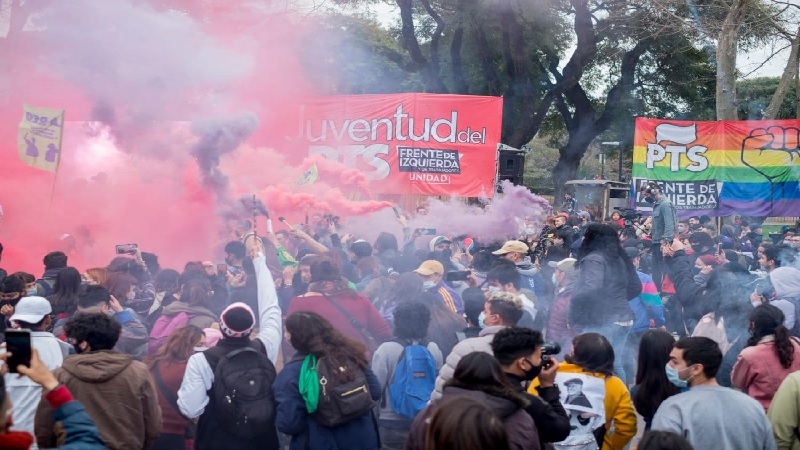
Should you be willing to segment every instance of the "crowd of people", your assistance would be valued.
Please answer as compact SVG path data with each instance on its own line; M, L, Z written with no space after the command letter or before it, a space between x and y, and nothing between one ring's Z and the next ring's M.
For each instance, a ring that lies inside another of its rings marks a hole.
M653 204L653 214L644 220L619 211L608 217L596 217L597 211L577 210L570 196L541 230L528 218L520 218L520 236L504 242L480 242L467 236L426 236L423 229L410 229L407 214L396 214L403 235L382 231L372 243L353 235L335 218L316 213L308 224L261 235L246 228L207 261L188 261L181 270L161 268L156 255L132 246L103 267L71 267L68 254L56 251L44 255L42 276L0 269L0 328L30 331L31 362L12 366L14 348L5 348L0 407L6 419L0 426L0 448L151 449L476 449L625 449L640 432L639 449L788 449L800 447L800 338L800 231L795 227L766 238L757 224L738 219L717 229L708 216L679 219L668 198L654 185L644 190L645 200ZM417 221L424 220L425 208L419 207Z

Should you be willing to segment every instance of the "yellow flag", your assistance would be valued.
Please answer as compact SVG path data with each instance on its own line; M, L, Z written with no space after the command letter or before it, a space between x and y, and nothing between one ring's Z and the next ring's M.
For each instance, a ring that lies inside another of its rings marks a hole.
M316 164L314 164L308 169L300 176L296 182L296 185L300 185L311 184L317 180L318 176L318 170Z
M56 173L60 161L64 120L64 110L54 109L24 105L22 120L19 125L18 138L18 149L21 160L29 166Z

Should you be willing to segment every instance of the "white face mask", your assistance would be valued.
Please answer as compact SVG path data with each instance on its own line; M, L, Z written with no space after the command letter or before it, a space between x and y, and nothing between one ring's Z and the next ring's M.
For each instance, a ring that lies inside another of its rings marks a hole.
M423 284L423 289L429 289L433 288L436 284L436 282L434 281L424 281Z

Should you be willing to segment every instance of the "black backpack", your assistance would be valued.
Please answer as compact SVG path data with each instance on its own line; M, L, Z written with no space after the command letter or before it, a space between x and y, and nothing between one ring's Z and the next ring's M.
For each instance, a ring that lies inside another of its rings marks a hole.
M274 427L275 411L275 402L272 390L272 385L277 375L275 367L265 354L255 349L252 344L226 353L219 360L214 370L213 397L217 410L219 421L228 432L242 439L250 439L263 434L270 427Z
M349 422L371 411L375 404L369 391L368 385L364 371L353 364L346 367L329 367L326 358L321 358L317 363L316 370L320 384L318 408L312 415L316 421L327 427L336 427ZM335 375L349 370L354 372L353 380L342 384Z

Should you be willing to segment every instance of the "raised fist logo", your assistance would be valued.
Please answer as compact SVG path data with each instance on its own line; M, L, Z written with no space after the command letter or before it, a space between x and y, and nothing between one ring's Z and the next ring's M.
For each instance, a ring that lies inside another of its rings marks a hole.
M800 128L773 126L765 128L759 128L751 130L750 135L742 141L741 154L741 160L743 164L755 171L769 181L771 190L770 195L770 202L773 206L775 201L784 197L785 182L791 179L792 170L800 170Z

